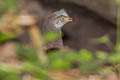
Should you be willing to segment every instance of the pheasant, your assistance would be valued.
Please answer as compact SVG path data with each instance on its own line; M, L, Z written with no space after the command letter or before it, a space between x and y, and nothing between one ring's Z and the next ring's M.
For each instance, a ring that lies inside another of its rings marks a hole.
M67 23L72 21L72 17L71 19L65 9L62 9L53 13L49 16L47 17L42 27L41 31L43 35L45 35L51 32L57 32L59 34L59 38L55 40L45 43L45 49L48 49L46 50L51 49L53 48L54 50L54 48L57 49L55 48L59 49L63 48L63 42L61 32L62 34L61 28Z

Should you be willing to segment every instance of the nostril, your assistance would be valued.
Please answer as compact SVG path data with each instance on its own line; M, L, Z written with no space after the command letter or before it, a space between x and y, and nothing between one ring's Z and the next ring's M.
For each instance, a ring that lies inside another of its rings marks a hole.
M71 18L68 19L69 22L74 20Z

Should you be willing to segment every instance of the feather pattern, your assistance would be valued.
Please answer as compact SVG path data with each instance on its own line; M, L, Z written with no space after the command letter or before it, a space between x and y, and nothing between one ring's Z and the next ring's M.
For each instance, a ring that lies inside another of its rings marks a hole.
M46 43L45 46L46 49L55 48L62 48L63 46L63 42L61 32L61 27L67 22L62 23L64 22L57 21L60 19L56 19L59 17L63 15L69 17L67 13L64 9L62 9L60 10L55 12L49 16L48 16L43 25L42 28L41 33L42 31L43 36L49 33L50 32L55 32L59 33L59 38L56 40ZM59 22L59 24L55 23L58 22Z

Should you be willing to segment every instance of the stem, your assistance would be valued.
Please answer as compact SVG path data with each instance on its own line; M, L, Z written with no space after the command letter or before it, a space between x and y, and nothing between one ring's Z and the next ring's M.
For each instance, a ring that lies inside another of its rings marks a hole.
M47 58L45 53L43 49L43 47L44 41L43 43L42 37L37 26L35 25L31 25L30 29L29 30L30 37L32 42L32 44L36 50L39 56L40 60L42 63L46 63L47 62Z

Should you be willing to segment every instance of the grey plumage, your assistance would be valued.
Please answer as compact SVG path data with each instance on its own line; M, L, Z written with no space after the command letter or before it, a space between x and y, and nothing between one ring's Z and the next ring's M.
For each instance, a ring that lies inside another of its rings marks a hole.
M70 19L71 19L68 15L66 11L63 9L59 10L61 11L57 11L52 14L49 16L48 16L43 25L42 28L41 33L42 31L43 36L49 33L50 32L57 32L59 34L59 38L56 40L46 43L45 46L46 49L57 48L62 48L63 46L63 42L61 32L61 28L64 24L68 23L63 21L62 23L60 20L61 18L59 17L64 16Z

